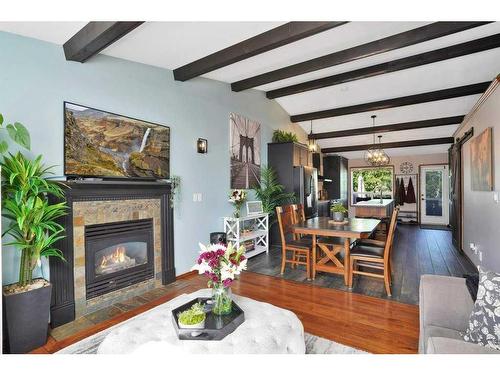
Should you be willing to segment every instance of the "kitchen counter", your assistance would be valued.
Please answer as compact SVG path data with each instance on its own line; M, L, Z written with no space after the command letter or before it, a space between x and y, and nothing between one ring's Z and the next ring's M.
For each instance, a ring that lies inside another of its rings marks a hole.
M373 199L368 201L359 202L351 206L355 209L355 217L375 218L382 219L390 217L394 206L394 199L383 199L382 204L379 199Z
M361 207L365 206L370 207L384 207L393 203L393 199L383 199L381 204L380 199L372 199L368 201L362 201L355 204L353 206L357 207Z

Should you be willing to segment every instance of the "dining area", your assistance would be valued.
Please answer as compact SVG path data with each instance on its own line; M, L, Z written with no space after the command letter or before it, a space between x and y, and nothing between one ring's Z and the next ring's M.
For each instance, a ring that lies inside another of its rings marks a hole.
M395 206L387 219L388 228L384 239L374 239L374 234L381 223L381 218L356 217L346 218L341 222L334 221L328 217L319 217L305 218L304 207L298 203L284 206L276 207L276 212L281 242L281 252L280 273L281 277L290 271L305 270L306 281L314 283L318 275L328 275L333 278L341 279L343 284L348 290L352 290L357 278L369 277L383 281L386 296L391 297L392 271L391 255L399 208Z

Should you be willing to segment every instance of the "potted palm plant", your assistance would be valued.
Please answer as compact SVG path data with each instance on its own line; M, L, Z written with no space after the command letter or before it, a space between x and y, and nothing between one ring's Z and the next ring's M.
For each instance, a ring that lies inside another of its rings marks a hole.
M275 210L277 206L294 203L296 199L294 192L286 192L284 186L279 183L276 173L271 167L262 166L261 171L261 177L260 184L253 188L255 195L263 204L263 211L269 214L271 225L275 223L276 220L275 215Z
M46 343L48 328L51 293L51 284L43 278L33 278L33 271L41 265L41 257L55 256L64 259L61 251L55 248L54 244L63 237L64 228L55 220L66 214L66 203L49 204L48 195L63 197L63 192L58 183L45 179L50 170L42 164L42 157L38 156L35 160L30 160L19 151L15 155L8 153L0 164L2 179L2 215L9 221L2 237L9 235L7 245L13 245L21 254L18 282L3 287L3 299L10 353L25 353Z

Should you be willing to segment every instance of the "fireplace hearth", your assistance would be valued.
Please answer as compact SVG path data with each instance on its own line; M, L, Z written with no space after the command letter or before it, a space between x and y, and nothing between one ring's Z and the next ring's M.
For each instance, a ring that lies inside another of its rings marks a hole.
M91 225L85 227L86 286L86 298L90 299L143 281L154 277L153 228L153 220L148 218L143 220L132 220Z

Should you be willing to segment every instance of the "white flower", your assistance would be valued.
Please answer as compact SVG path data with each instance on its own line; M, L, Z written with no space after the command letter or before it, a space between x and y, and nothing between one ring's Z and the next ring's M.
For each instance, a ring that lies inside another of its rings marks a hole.
M221 279L224 280L229 279L233 280L236 274L236 268L231 264L225 264L221 269Z
M204 261L199 264L195 264L191 269L191 271L196 270L197 270L199 274L203 274L207 271L211 272L212 270L210 266Z
M237 269L237 274L242 273L240 272L247 269L247 259L243 259L245 260L241 261Z
M199 242L200 252L199 252L200 254L207 251L207 247L203 244Z

